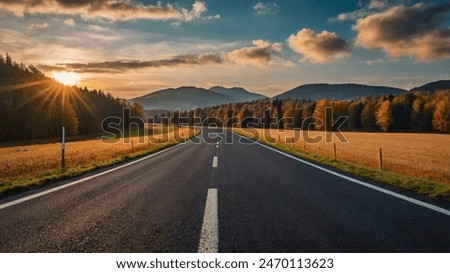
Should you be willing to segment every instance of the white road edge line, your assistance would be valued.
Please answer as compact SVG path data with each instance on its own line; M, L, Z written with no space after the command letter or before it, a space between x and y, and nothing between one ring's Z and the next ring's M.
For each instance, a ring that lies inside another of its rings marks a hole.
M213 168L217 168L218 166L218 158L219 157L215 156L213 158L212 166Z
M207 196L202 227L198 249L198 253L217 253L219 240L218 233L218 188L209 188Z
M361 181L333 171L314 164L283 152L271 147L262 144L258 142L240 135L234 134L238 136L251 141L258 145L295 160L328 173L344 179L346 180L360 185L383 193L397 198L414 204L437 212L441 213L445 215L450 216L450 211L446 209L418 200L395 192Z
M176 148L188 142L183 142L171 147L167 148L155 153L151 154L147 156L133 161L125 164L103 172L81 179L75 181L67 184L63 185L41 192L19 199L4 204L0 204L0 210L28 201L48 194L54 192L61 190L65 188L73 186L101 176L118 170L129 166L148 159L152 157L156 156L160 154Z

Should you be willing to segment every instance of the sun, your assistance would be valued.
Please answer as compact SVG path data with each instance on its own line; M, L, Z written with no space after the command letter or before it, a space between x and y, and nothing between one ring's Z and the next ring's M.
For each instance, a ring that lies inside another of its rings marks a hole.
M52 73L52 77L57 81L65 85L72 86L77 84L81 79L81 77L77 74L73 72L69 72L63 71L65 72L54 72Z

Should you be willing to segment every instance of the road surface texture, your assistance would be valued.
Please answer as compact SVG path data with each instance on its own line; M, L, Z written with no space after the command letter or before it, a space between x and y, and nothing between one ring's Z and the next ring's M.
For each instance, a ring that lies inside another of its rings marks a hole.
M0 200L0 252L231 252L450 252L450 207L448 203L430 200L366 181L367 185L374 185L408 198L413 198L413 202L382 192L308 165L228 132L227 136L234 144L217 143L216 130L203 128L207 142L198 138L137 162L107 169ZM423 202L438 210L423 206Z

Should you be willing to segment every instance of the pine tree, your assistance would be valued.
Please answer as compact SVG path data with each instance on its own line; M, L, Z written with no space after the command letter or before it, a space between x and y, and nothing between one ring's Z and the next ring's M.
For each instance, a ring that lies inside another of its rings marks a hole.
M433 128L439 132L448 133L450 132L450 101L449 96L442 96L442 98L437 102L433 115L433 121L432 119Z
M361 127L361 113L363 106L360 100L356 101L352 101L348 106L348 112L349 118L347 122L348 126L348 129L352 131L356 131L360 129Z
M263 128L267 128L266 129L270 128L272 121L272 112L271 108L268 108L264 110L263 115Z
M249 123L253 122L253 115L252 111L243 107L238 115L238 119L241 128L247 128Z
M315 106L316 105L315 102L308 102L303 105L301 116L302 116L302 129L304 130L308 130L310 126L313 122L313 117Z
M368 97L363 108L361 112L361 127L363 131L367 131L369 132L374 130L375 128L375 121L376 123L375 116L375 101L370 97Z
M12 60L11 56L7 53L6 54L6 65L11 66L12 66Z
M79 124L80 124L78 116L73 106L70 101L65 103L65 107L64 112L65 110L65 119L67 131L68 135L78 135L79 133Z
M389 130L389 126L393 124L393 120L391 110L391 102L388 100L384 100L381 104L379 108L376 112L376 124L380 127L383 132L387 132Z
M427 123L429 123L429 119L425 107L425 103L423 99L419 98L418 98L413 102L411 112L411 120L410 125L411 127L411 131L416 132L423 132L425 131L427 127Z
M315 107L313 115L316 124L315 128L316 130L320 130L331 129L332 120L332 117L327 117L326 114L326 109L327 107L331 107L331 103L326 99L323 99L318 101Z
M288 108L286 105L283 114L283 121L284 129L294 129L298 123L299 116L297 112L296 112L294 108Z

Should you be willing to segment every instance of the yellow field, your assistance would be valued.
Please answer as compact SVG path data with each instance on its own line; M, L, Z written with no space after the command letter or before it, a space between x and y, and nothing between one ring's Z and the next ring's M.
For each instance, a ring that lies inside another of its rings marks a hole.
M338 160L346 161L373 168L379 168L379 148L382 148L383 158L383 169L416 177L429 179L450 184L450 135L432 134L372 133L362 133L344 132L343 134L349 143L341 143L333 136L333 142L336 143L336 155ZM302 151L303 147L304 137L300 131L285 130L284 132L276 130L271 130L269 135L269 130L259 129L243 129L248 133L257 134L264 136L268 139L272 137L274 141L284 146ZM333 158L333 143L323 140L316 144L305 142L304 146L306 151L311 153ZM325 132L309 132L309 137L312 138L319 136L325 138ZM292 138L295 132L297 140L295 144L290 144Z
M145 137L133 137L122 139L117 139L109 140L107 144L99 139L82 141L67 142L66 147L66 168L88 166L93 164L107 162L117 157L134 153L145 150L156 148L163 145L168 142L174 142L176 137L178 141L182 138L193 135L195 133L193 129L185 128L178 128L167 133L162 133L150 136L151 144ZM60 169L61 165L61 143L52 143L50 144L43 144L0 148L0 182L4 182L33 177L49 171Z

